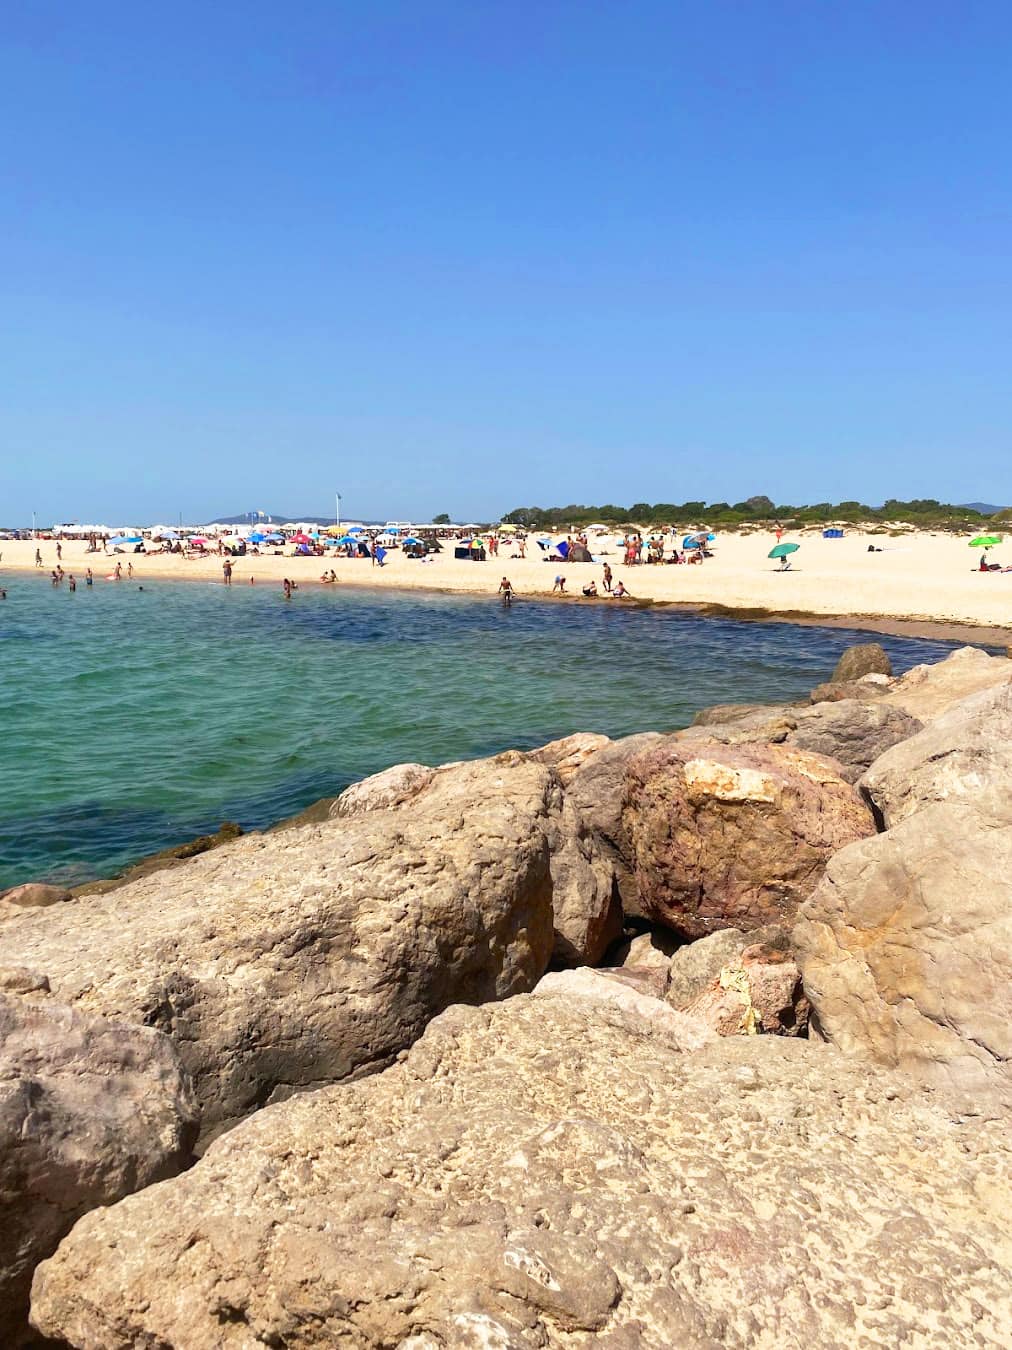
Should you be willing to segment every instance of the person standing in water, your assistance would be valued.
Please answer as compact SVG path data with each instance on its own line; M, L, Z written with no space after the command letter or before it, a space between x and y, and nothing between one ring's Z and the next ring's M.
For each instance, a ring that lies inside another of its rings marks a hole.
M70 592L76 592L77 584L74 574L68 574L68 587Z
M232 564L230 560L226 560L223 564L223 581L225 585L230 587L232 583Z
M86 576L85 581L86 587L91 587L93 584L93 575L92 570L89 566L86 572Z

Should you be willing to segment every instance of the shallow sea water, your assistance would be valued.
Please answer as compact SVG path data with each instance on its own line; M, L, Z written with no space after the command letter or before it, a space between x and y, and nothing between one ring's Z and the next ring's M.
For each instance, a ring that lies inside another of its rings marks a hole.
M0 609L0 887L35 878L73 883L112 873L147 854L236 820L246 828L263 827L388 765L409 759L432 764L536 745L578 729L620 735L682 727L707 703L793 699L829 675L842 649L863 637L841 630L739 622L612 606L520 601L507 611L495 599L337 589L298 592L288 604L274 587L225 587L190 583L96 583L92 590L53 589L46 579L18 575L7 579L8 597ZM885 637L896 670L945 656L954 644Z

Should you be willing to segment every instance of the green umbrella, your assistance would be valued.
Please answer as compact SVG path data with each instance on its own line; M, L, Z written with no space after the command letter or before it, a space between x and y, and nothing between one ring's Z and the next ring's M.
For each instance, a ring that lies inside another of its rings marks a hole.
M796 543L787 542L778 544L772 549L768 555L769 559L780 559L785 557L798 550L801 546Z
M1001 537L992 535L981 535L969 542L969 547L976 547L989 548L997 545L1001 543Z

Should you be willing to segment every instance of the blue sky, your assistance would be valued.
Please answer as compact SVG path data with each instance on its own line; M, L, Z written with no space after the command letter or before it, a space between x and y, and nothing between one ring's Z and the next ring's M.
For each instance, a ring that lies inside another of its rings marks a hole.
M738 498L762 491L784 502L917 496L1009 502L1012 434L1012 7L1003 3L613 0L456 0L248 0L165 4L5 0L0 56L0 520L201 518L251 508L325 514L340 489L346 516L488 518L517 504Z

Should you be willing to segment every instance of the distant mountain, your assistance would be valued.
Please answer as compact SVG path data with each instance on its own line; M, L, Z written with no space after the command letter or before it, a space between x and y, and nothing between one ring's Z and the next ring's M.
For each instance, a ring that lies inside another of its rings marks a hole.
M974 510L985 516L993 515L1004 509L1002 506L980 502L960 503L960 505L968 509Z
M306 523L311 523L323 526L334 524L334 518L332 514L324 517L316 515L275 513L265 513L259 517L257 523L262 524L272 523L277 524L296 521ZM215 517L205 524L249 525L251 521L251 512Z

